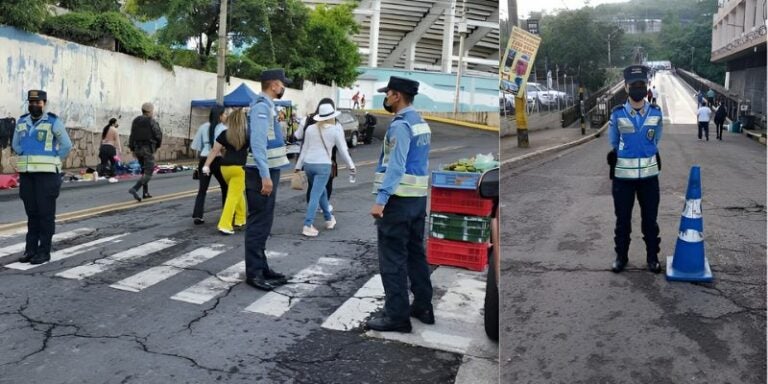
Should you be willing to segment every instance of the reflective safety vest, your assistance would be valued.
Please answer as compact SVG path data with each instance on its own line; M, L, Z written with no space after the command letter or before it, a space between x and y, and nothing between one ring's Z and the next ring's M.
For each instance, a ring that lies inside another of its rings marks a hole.
M616 125L619 135L619 144L617 152L617 158L614 177L620 179L641 179L658 176L660 172L657 155L658 150L655 138L660 124L662 124L662 116L660 108L656 105L646 104L640 112L635 111L627 104L613 108L611 119Z
M271 115L269 119L270 125L267 132L268 136L267 147L267 161L269 169L281 168L291 164L287 156L287 149L285 145L285 139L273 106L270 110ZM246 166L256 166L256 162L249 150ZM265 103L272 105L263 95L259 95L255 102L258 103Z
M31 117L27 114L23 115L19 120L16 127L15 134L18 138L22 151L17 160L17 164L18 172L25 173L43 172L50 173L58 173L61 168L61 161L58 150L59 142L53 131L54 126L57 122L58 116L49 113L45 113L36 123L33 123Z
M395 116L385 137L382 152L377 170L374 177L373 193L378 194L384 180L391 153L396 143L391 136L391 127L400 124L404 124L411 136L410 144L406 158L404 173L392 195L403 197L424 197L428 195L429 173L428 161L431 142L431 130L429 126L413 108L409 108L401 114Z

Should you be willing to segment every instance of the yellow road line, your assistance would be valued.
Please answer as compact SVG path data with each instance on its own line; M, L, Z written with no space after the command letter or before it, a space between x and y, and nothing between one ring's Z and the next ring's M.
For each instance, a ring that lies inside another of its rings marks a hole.
M87 218L106 213L116 212L133 208L137 208L146 206L193 196L197 195L198 189L179 192L157 196L149 200L143 200L140 203L132 200L124 202L100 206L56 215L56 223L60 224L67 221ZM26 227L27 220L4 224L0 224L0 234ZM436 153L457 150L464 146L450 146L433 150L430 153ZM366 166L379 164L377 159L357 163L356 166ZM281 182L289 181L292 177L289 173L280 178ZM220 189L218 186L209 188L209 191L214 191ZM340 166L339 169L345 169L347 166Z

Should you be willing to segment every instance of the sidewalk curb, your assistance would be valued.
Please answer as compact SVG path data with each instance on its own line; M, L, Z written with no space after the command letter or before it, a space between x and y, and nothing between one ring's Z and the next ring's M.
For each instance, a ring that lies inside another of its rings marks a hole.
M607 129L608 124L605 124L597 131L589 135L570 142L543 149L517 157L501 161L501 165L508 165L517 163L529 159L551 153L557 152L586 143L595 139Z
M426 120L429 120L439 122L470 128L494 132L498 132L500 131L499 127L495 127L482 124L472 123L456 120L428 115L423 113L422 117Z

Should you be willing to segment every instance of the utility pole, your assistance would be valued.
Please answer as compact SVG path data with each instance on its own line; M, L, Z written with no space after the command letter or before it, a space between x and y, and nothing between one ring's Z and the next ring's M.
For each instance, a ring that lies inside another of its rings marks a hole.
M463 73L463 63L465 40L467 33L466 4L466 0L463 0L462 14L462 18L458 26L458 30L460 35L459 54L458 66L456 76L456 82L454 102L454 114L459 113L460 99L460 92L461 80Z
M227 40L227 6L228 0L221 0L219 20L219 29L218 33L219 37L218 45L217 64L217 94L216 99L218 104L223 105L224 92L225 74L226 57L228 41Z

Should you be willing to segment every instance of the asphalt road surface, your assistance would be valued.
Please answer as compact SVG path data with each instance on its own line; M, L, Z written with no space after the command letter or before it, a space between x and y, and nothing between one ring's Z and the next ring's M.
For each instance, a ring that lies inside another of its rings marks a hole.
M66 184L58 201L59 215L104 206L125 209L58 223L52 262L35 267L14 263L22 250L23 230L15 227L0 234L0 383L415 383L495 383L498 379L498 345L485 338L482 321L485 273L437 266L432 273L437 324L427 327L415 321L412 335L391 335L363 331L361 324L382 306L383 292L378 274L375 227L367 212L374 200L371 192L374 167L381 142L351 150L359 169L356 184L348 183L346 170L341 170L332 199L339 226L333 231L322 230L319 238L309 239L300 236L305 209L304 192L291 190L287 182L280 183L274 229L267 246L272 267L289 275L291 283L269 294L243 284L243 233L223 237L215 230L222 201L218 191L209 192L204 225L194 226L191 217L194 195L161 201L169 195L197 189L188 172L154 177L150 185L155 202L134 203L126 192L132 182ZM432 167L479 153L497 152L497 134L433 123ZM25 219L16 190L0 193L0 224L12 224Z
M613 258L613 231L615 220L605 155L609 149L606 136L572 150L502 171L502 227L503 259L501 276L502 318L500 357L501 383L707 383L766 383L766 193L765 147L738 134L725 133L723 142L716 140L712 129L709 141L697 141L692 91L670 74L658 74L654 82L660 90L665 126L660 148L663 159L659 219L662 241L661 259L673 254L691 165L701 165L705 250L714 274L715 282L706 284L668 282L663 274L655 275L645 270L645 250L640 231L639 208L635 208L628 270L618 275L609 271Z

